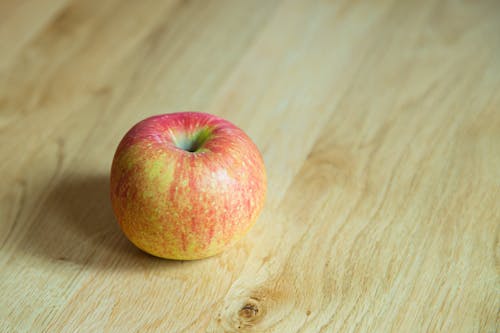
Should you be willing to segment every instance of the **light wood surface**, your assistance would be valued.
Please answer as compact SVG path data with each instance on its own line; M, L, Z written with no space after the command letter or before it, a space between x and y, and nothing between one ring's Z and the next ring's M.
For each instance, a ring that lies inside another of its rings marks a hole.
M496 332L499 327L500 211L500 1L393 1L237 1L1 0L0 9L0 332ZM138 251L123 237L111 212L108 190L110 162L119 140L134 123L152 114L194 109L223 116L247 131L263 152L269 176L268 199L262 216L246 238L224 254L202 261L180 262L157 259Z

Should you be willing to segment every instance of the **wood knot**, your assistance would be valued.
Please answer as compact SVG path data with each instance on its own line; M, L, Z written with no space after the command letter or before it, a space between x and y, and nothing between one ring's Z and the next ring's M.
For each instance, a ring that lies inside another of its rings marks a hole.
M246 320L250 320L258 315L259 311L257 304L255 304L247 303L240 309L238 313L240 317L246 319Z
M212 321L211 327L214 328L208 331L224 332L244 332L255 331L262 332L261 327L267 319L267 314L270 308L273 304L269 299L272 294L268 289L259 289L249 293L248 291L240 292L227 300L225 305L216 319Z
M237 316L236 323L238 323L237 328L240 329L246 328L247 329L252 327L258 324L263 318L266 312L264 307L261 302L261 298L257 297L250 297L243 303L239 303L242 304L236 312Z

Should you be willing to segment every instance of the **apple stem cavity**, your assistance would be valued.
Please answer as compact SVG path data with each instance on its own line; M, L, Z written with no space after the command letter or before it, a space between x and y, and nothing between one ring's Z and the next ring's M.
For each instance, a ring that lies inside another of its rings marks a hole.
M190 135L181 135L173 139L175 144L178 148L191 153L199 152L203 147L207 140L211 137L212 131L207 128L203 128Z

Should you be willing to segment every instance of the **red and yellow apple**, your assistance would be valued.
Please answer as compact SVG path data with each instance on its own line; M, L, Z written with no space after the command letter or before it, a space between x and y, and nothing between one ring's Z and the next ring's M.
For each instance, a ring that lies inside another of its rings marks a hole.
M213 115L195 112L181 112L150 117L138 123L130 129L121 141L116 151L111 168L111 200L114 213L126 237L140 249L158 257L183 260L199 259L215 255L223 251L244 236L257 219L263 207L266 193L266 174L263 159L257 147L243 131L228 121Z

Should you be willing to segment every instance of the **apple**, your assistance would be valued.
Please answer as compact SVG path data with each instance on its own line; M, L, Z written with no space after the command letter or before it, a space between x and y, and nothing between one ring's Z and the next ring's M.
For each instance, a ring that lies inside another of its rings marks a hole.
M256 145L243 131L228 121L214 115L196 112L180 112L154 116L141 121L129 130L118 145L111 168L111 200L114 213L125 236L140 249L155 256L171 259L190 260L209 257L222 252L243 237L256 221L263 207L266 194L266 173L263 159Z

